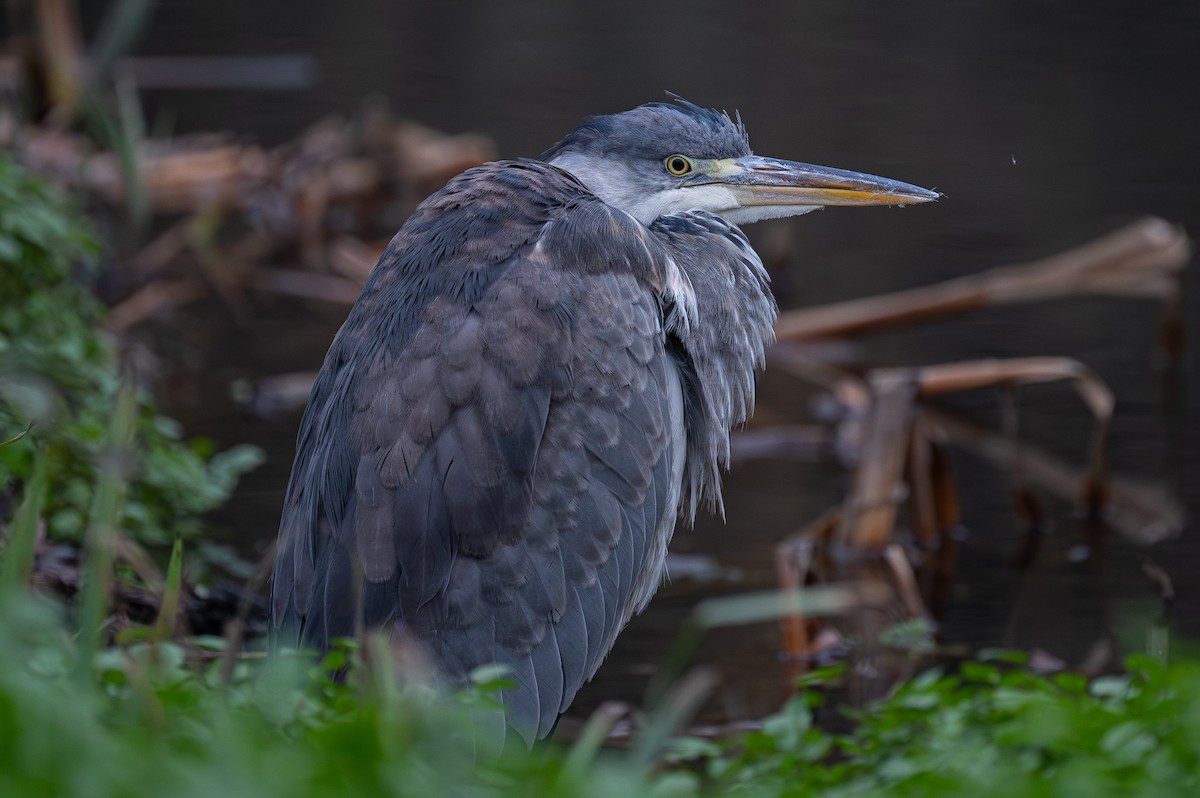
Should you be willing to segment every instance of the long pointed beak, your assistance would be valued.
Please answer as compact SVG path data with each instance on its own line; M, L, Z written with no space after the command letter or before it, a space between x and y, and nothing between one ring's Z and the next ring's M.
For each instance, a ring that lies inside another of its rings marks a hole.
M787 206L840 206L899 205L935 201L941 194L911 184L863 173L757 156L748 156L719 162L717 173L698 178L696 183L717 184L729 189L742 207Z

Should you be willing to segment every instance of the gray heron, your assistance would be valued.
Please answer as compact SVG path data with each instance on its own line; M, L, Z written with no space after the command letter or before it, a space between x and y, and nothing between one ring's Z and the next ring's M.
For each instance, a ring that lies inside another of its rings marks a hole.
M741 119L679 100L591 118L536 159L498 161L467 170L422 203L389 244L327 354L303 418L280 527L270 603L276 641L320 650L360 629L383 629L422 642L446 680L461 683L475 667L494 662L509 665L515 686L503 693L508 725L528 743L547 734L579 690L598 669L624 625L647 604L663 577L667 546L679 518L691 524L699 507L721 509L721 472L729 458L729 429L747 418L776 313L767 272L738 225L838 205L897 205L935 200L936 192L871 175L752 155Z

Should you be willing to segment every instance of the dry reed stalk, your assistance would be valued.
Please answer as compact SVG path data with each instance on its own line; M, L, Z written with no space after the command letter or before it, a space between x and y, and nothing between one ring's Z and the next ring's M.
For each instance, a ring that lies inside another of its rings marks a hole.
M777 340L793 342L852 335L998 305L1091 295L1155 298L1169 302L1179 291L1178 275L1190 258L1192 245L1182 230L1157 217L1147 217L1091 242L1047 258L1022 265L1003 267L921 288L783 313L776 323Z
M1088 470L1066 464L1037 447L1013 440L939 410L923 406L921 413L932 424L937 436L946 443L967 449L1002 468L1008 468L1018 461L1027 481L1046 494L1074 503L1087 501L1092 494L1092 475ZM1106 523L1128 540L1146 546L1174 537L1181 533L1185 522L1184 510L1178 499L1159 486L1139 483L1122 478L1108 478L1105 486L1103 516Z
M114 332L122 332L156 314L196 300L208 294L210 289L204 279L197 275L190 275L176 279L159 279L144 286L110 310L108 321L108 329Z
M839 514L838 508L832 508L776 546L775 559L780 590L789 595L796 595L803 589L813 565L813 560L819 550L823 550L837 525ZM779 618L784 652L791 663L804 663L811 657L812 649L807 620L801 613L792 613Z
M891 538L899 502L905 494L903 475L909 445L919 383L913 372L906 370L882 370L869 374L871 402L865 419L862 424L862 446L836 534L837 545L859 552L881 552Z
M83 75L84 47L75 5L72 0L36 0L34 8L37 25L38 45L46 73L46 85L51 104L68 112L74 107L78 99ZM63 117L70 115L64 112Z

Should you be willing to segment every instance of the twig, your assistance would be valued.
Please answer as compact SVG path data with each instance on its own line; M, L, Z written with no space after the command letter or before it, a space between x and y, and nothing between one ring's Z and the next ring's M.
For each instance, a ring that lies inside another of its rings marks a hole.
M827 428L814 425L779 425L738 431L730 435L730 463L735 464L750 460L769 458L791 459L812 462L821 462L833 459L834 449L834 437Z
M254 599L266 584L271 574L274 563L276 546L272 544L260 559L253 573L243 589L239 603L236 617L226 625L224 640L225 649L222 658L220 672L220 684L227 689L232 681L236 664L244 643L246 627L246 620L253 605Z
M211 89L252 91L275 90L303 90L311 87L318 76L319 68L317 60L311 56L302 54L279 55L213 56L188 56L172 55L124 57L117 62L119 69L129 72L139 86L145 89Z
M912 566L902 546L896 543L891 543L885 547L883 554L885 560L894 575L897 591L911 617L932 621L931 617L924 605Z
M794 598L805 586L817 550L825 545L839 521L839 511L836 507L828 510L795 534L781 542L775 549L775 559L780 591ZM784 650L789 660L795 664L811 658L812 648L809 637L806 619L800 612L785 614L779 619Z
M252 286L258 290L291 295L304 298L344 304L354 304L362 290L360 286L346 279L335 276L263 267L256 270L252 278Z
M116 333L127 330L151 316L164 310L186 304L201 298L210 292L205 280L194 274L177 279L159 279L145 286L110 310L108 328Z
M7 440L0 442L0 448L2 448L17 442L25 438L35 425L37 421L30 421L25 429Z

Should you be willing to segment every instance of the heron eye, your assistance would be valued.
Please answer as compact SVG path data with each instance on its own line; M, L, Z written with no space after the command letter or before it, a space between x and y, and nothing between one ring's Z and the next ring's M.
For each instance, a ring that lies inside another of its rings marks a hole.
M678 154L669 156L665 162L666 169L671 175L678 176L683 176L689 173L693 170L693 166L690 160L684 156Z

